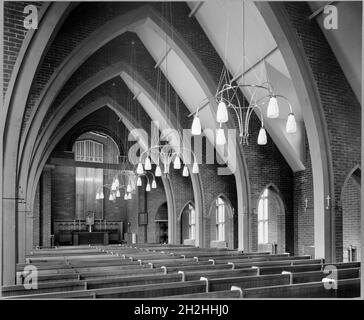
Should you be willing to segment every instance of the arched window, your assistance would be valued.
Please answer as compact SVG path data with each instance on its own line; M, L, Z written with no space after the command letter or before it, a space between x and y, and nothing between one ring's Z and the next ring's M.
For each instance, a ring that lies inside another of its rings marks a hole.
M216 199L216 240L221 241L225 241L225 217L226 205L224 200L220 197Z
M261 197L260 198L258 206L258 244L267 244L268 242L268 189L265 189Z
M188 205L189 211L189 239L191 240L195 240L196 236L196 219L195 208L190 204Z
M81 141L76 141L75 146L75 161L89 162L93 162L102 163L103 161L103 144L92 140L79 140Z

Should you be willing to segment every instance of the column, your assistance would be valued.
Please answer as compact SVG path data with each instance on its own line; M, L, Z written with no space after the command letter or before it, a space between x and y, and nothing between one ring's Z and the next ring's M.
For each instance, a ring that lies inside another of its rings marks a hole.
M41 188L40 215L41 246L49 247L51 244L51 225L52 221L51 216L51 193L52 167L47 165L46 165L43 170L41 178Z

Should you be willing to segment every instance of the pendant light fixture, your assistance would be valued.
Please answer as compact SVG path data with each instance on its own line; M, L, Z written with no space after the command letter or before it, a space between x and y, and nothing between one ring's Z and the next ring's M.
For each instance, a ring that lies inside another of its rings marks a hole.
M189 176L189 172L187 166L185 165L183 169L183 175L184 177L188 177Z
M192 135L200 135L201 133L201 124L200 119L198 115L198 112L194 117L192 124L192 126L191 131Z

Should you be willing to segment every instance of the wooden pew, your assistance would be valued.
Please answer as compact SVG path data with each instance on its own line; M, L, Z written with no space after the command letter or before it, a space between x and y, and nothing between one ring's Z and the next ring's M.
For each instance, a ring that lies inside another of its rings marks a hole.
M98 278L98 279L113 278L123 276L145 275L156 274L163 274L163 269L153 269L147 268L141 269L129 268L131 269L117 270L104 270L84 272L80 273L68 274L67 275L63 274L45 275L38 275L38 282L51 282L71 280L78 280L76 279L86 280Z
M292 280L293 284L299 283L314 282L318 282L323 280L321 279L328 277L331 272L330 273L326 273L323 271L315 271L311 272L305 272L293 273L292 276ZM346 269L338 269L336 273L338 280L351 279L360 277L360 269L358 268L350 268Z
M24 296L18 296L6 297L3 299L64 299L85 298L89 298L91 297L107 299L114 298L152 298L170 295L177 295L191 293L204 292L206 289L206 285L205 281L192 281L188 282L177 282L158 284L141 285L124 287L107 288L79 291L59 292L51 293L35 294Z
M360 278L354 279L337 280L337 290L331 289L327 290L322 282L315 282L299 284L264 287L260 287L245 289L244 288L242 298L352 298L360 296Z
M224 278L215 278L207 280L208 284L208 291L216 291L229 290L233 286L237 286L243 289L247 288L269 286L290 284L290 276L286 274L279 274L277 275L253 276L238 277Z
M20 285L4 286L2 288L2 296L5 297L11 296L28 295L45 293L71 291L82 290L86 290L86 281L72 280L74 281L57 282L45 283L38 283L38 289L25 289L24 285Z
M237 299L241 298L241 293L237 290L225 290L223 291L207 292L201 293L197 293L180 295L170 296L161 297L158 299L165 300L180 300L187 299L191 300L194 299L198 300L211 299Z

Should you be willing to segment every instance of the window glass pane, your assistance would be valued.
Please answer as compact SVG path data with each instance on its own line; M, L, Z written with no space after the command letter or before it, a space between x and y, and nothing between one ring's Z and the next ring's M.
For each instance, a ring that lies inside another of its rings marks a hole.
M263 204L264 200L260 199L262 200L259 200L258 209L258 221L261 221L263 218Z
M190 222L191 224L195 224L195 211L193 208L190 213Z
M268 243L268 224L266 221L264 224L264 243Z
M268 219L268 199L264 199L264 220Z
M191 225L190 229L190 233L189 238L193 240L195 239L195 225Z
M103 162L103 145L100 143L94 141L88 140L84 140L80 141L76 141L75 148L75 161L94 162Z
M264 239L263 241L263 224L264 223L260 222L258 224L258 243L261 243L259 244L263 243Z

